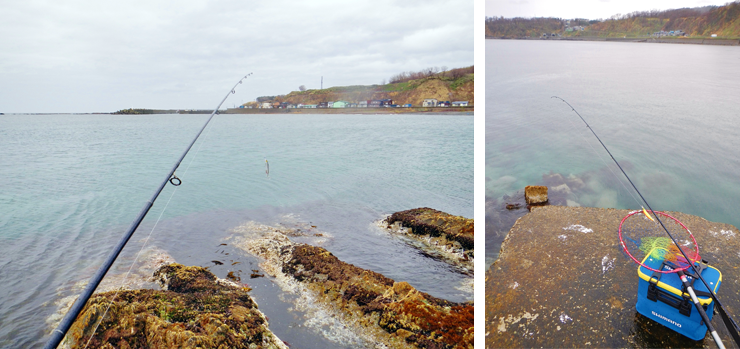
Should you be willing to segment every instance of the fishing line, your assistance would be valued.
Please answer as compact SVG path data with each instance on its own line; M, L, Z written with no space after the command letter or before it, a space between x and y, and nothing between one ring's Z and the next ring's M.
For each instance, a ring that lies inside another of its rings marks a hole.
M55 330L51 333L50 338L44 348L49 349L56 348L62 340L87 302L94 292L135 231L141 223L168 182L176 186L180 185L182 182L175 174L183 160L205 129L209 123L218 112L218 110L230 94L235 94L235 88L245 79L253 73L250 73L239 80L226 95L214 110L206 122L179 158L164 180L158 187L151 199L146 203L134 221L109 256L100 267ZM174 184L174 180L178 180L178 184Z
M703 283L711 297L715 302L722 318L728 330L737 344L740 345L740 329L733 319L725 311L721 303L712 289L701 275L694 265L694 263L689 263L689 264L695 275ZM568 105L576 113L598 140L624 175L658 222L676 246L680 246L680 245L669 231L626 173L616 160L608 149L588 123L585 120L568 102L561 98L556 96L550 97L559 99ZM691 260L682 249L679 248L678 250L686 260ZM722 347L721 341L718 346Z
M178 191L178 186L175 184L175 188L172 193L157 219L149 234L142 245L134 260L131 264L128 270L125 274L121 283L119 287L115 289L114 296L110 300L106 309L98 321L89 338L84 348L88 347L91 340L94 336L100 324L101 324L113 303L117 298L118 295L123 288L134 266L135 265L144 249L147 245L150 238L162 217L174 195Z
M624 183L611 167L593 146L586 138L581 132L576 132L584 141L593 151L601 160L605 166L613 175L616 180L622 185L625 190L635 201L639 205L641 205L639 200L634 195L632 192ZM575 124L569 119L571 118L566 118L573 128L573 130L577 128ZM553 98L558 98L562 100L562 98L557 97L553 96ZM570 105L566 101L566 104ZM576 110L571 107L574 111Z
M119 287L115 289L115 293L108 303L108 305L102 315L99 319L88 340L84 348L88 347L98 328L104 319L113 303L123 288L133 268L138 261L140 256L146 247L153 233L168 207L172 199L179 188L179 186L182 182L180 178L178 178L180 184L173 184L174 188L168 200L159 215L149 234L145 239L143 244L124 276ZM193 156L191 157L187 167L181 176L185 178L190 167L199 153L204 143L206 143L212 127L208 128Z

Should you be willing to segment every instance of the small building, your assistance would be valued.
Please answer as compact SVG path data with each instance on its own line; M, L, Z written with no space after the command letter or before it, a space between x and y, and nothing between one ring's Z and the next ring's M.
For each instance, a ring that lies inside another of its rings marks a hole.
M381 105L381 101L379 100L371 100L366 103L368 103L368 107L380 107Z
M440 107L449 107L451 106L451 102L449 101L441 101L443 102L439 102L437 106Z
M368 106L368 102L370 101L364 100L362 101L360 101L357 105L358 108L367 108Z
M387 107L393 104L394 104L392 99L381 99L380 102L381 102L380 105L382 107Z
M468 101L455 101L450 104L454 107L467 107L468 105Z
M429 99L424 99L422 105L424 107L436 107L438 102L438 100L433 98L427 98Z
M356 108L358 107L358 103L350 103L346 106L349 108Z
M332 106L332 108L346 108L349 103L350 102L342 101L335 101Z
M401 106L407 108L413 107L412 106L412 104L408 103L410 104L405 104Z
M711 37L715 38L716 36L717 38L717 34L711 34Z
M261 102L260 108L268 109L272 108L272 103L270 102L263 102L262 104Z
M321 102L317 104L316 108L328 108L328 102Z
M315 104L306 104L308 105L303 105L302 108L306 108L313 109L317 108L317 105Z
M334 107L334 103L336 102L330 101L328 102L327 103L327 108L332 108Z

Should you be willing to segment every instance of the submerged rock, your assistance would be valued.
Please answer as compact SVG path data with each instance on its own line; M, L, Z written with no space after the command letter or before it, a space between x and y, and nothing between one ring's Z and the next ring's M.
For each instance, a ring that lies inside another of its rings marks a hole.
M164 290L132 290L112 291L94 295L89 301L67 334L64 344L69 348L232 348L264 348L287 349L286 345L269 330L267 321L248 294L249 288L217 278L203 267L188 267L177 264L169 264L158 269L155 273Z
M378 273L360 268L342 261L323 248L291 242L285 235L273 231L236 243L248 251L265 259L260 265L266 272L275 277L276 282L285 290L299 295L298 308L311 313L312 318L329 317L338 322L333 325L347 327L362 341L344 344L354 347L365 346L400 348L414 347L429 348L473 348L473 304L456 303L439 299L417 290L405 282L397 282Z
M619 222L631 211L582 207L541 206L533 208L531 212L517 220L502 244L499 257L486 274L485 285L486 317L485 336L486 347L694 347L715 346L710 336L699 342L693 341L637 313L635 307L637 299L637 265L622 252L618 237ZM699 244L701 256L722 272L723 282L717 294L727 311L737 319L740 313L740 232L732 225L712 222L688 214L669 212L690 229ZM717 314L712 321L726 345L732 341Z
M401 232L422 242L429 247L438 251L442 259L454 265L464 268L466 273L472 274L474 262L474 220L463 217L451 215L431 208L418 208L394 213L384 221L392 232Z
M525 186L525 199L527 204L537 204L546 203L548 200L548 188L545 186Z

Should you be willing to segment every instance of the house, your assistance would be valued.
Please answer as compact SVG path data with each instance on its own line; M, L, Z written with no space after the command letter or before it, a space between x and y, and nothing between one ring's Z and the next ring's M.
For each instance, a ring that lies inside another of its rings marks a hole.
M361 108L365 108L368 107L368 101L364 100L365 101L360 101L357 105L357 107Z
M356 108L358 107L358 103L350 103L346 106L349 108Z
M455 101L450 104L454 107L467 107L468 105L468 101Z
M303 108L307 108L312 109L317 108L317 105L315 104L310 104L306 105L303 105Z
M385 107L387 107L393 104L393 100L391 99L382 99L381 98L380 103L381 101L380 106Z
M444 102L439 102L437 106L440 107L450 107L451 105L450 101L442 101Z
M264 108L267 109L272 108L272 103L270 102L263 102L262 104L261 102L260 108Z
M406 104L402 105L402 107L406 107L407 108L412 107L412 104L408 103L410 104Z
M316 108L326 108L328 107L328 103L326 102L321 102L317 104Z
M422 105L424 107L436 107L438 102L438 100L433 98L428 98L430 99L424 99Z
M372 100L367 102L368 103L368 107L380 107L381 105L381 101L377 100Z
M327 108L332 108L335 106L333 106L335 102L331 101L327 102Z
M333 103L332 108L346 108L349 103L345 101L337 101Z
M296 105L296 108L303 108L304 106L304 104L300 103Z

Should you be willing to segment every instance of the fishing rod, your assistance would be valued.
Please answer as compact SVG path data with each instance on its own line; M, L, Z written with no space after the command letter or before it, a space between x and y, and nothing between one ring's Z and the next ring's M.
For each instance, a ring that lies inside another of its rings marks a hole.
M715 301L721 317L724 323L737 345L740 346L740 328L725 310L715 293L701 275L694 265L694 263L689 263L694 275L701 280L709 292L711 298ZM595 132L582 116L564 99L557 96L553 96L550 98L557 98L569 106L579 117L586 125L607 152L645 204L661 226L665 231L676 246L680 246L676 240L669 231L652 208L608 149ZM678 250L687 261L692 261L680 247ZM724 348L724 346L718 337L713 337L720 348ZM708 321L705 322L709 325Z
M174 174L194 144L210 122L214 115L218 114L218 110L230 94L234 94L237 86L245 79L253 73L249 73L238 81L213 111L208 119L192 141L175 164L164 180L159 186L150 200L145 205L132 224L103 264L91 279L82 293L77 299L55 330L52 332L51 337L44 347L46 349L55 349L63 339L69 329L112 265L135 231L141 223L168 182L175 186L181 185L182 181Z

